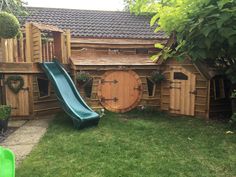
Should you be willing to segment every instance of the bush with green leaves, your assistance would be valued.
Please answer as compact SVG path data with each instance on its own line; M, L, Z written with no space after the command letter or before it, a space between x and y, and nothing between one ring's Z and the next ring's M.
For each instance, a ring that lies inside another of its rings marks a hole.
M7 105L0 105L0 120L5 120L9 118L11 113L11 107Z
M154 12L155 14L150 23L156 26L155 32L163 31L168 35L173 37L176 44L171 46L155 45L163 50L161 53L163 58L175 57L180 60L187 57L192 59L194 61L203 61L208 64L212 65L227 72L232 82L236 82L236 49L236 1L234 0L124 0L129 2L129 9L133 12L137 14L149 12ZM158 55L152 59L158 59L159 55Z
M159 71L153 71L150 76L150 79L155 83L161 83L164 79L165 81L165 76Z
M81 83L85 83L91 79L91 75L88 73L84 71L80 71L77 75L76 79L77 81L77 82Z
M232 98L236 98L236 89L232 92L231 97Z
M19 22L15 16L6 12L0 12L0 37L3 38L7 39L12 38L14 38L18 34L20 30L20 26Z
M230 121L229 122L231 128L236 128L236 113L234 113L231 117Z

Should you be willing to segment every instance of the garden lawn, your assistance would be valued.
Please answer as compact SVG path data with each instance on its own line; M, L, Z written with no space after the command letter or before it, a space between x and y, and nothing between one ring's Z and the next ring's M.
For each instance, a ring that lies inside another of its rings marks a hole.
M182 177L187 176L204 177L232 177L236 176L236 134L226 134L227 129L227 125L219 122L207 122L195 118L177 117L170 117L166 115L157 113L134 112L125 114L107 113L101 120L98 127L78 131L74 129L71 120L64 114L59 114L51 124L46 134L35 149L23 162L16 171L16 177L160 177Z

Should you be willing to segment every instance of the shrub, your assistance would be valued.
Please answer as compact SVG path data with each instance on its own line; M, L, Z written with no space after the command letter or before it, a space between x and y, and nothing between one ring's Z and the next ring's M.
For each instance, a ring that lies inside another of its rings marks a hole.
M231 98L236 98L236 90L234 90L231 95Z
M11 113L11 107L6 105L0 105L0 120L5 120L9 118Z
M76 78L76 80L80 83L85 83L91 79L91 77L89 73L82 71L80 72L79 72Z
M165 80L165 78L163 74L159 71L153 71L150 76L150 79L155 83L161 83L161 81Z
M15 16L6 12L0 12L0 37L8 39L9 38L13 38L18 34L20 30L20 26L19 22Z
M236 128L236 113L234 113L231 117L230 121L229 121L231 129L232 128Z

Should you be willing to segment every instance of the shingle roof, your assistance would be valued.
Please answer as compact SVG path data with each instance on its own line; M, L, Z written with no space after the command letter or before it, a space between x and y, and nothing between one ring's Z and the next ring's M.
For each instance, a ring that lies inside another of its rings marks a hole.
M26 22L36 22L58 26L59 28L66 29L70 29L73 37L81 37L104 38L122 38L145 39L157 39L168 38L163 32L154 33L154 27L150 27L150 17L146 16L136 16L128 12L110 11L85 10L71 9L46 8L32 7L28 7L29 16L23 17L18 17L23 25Z

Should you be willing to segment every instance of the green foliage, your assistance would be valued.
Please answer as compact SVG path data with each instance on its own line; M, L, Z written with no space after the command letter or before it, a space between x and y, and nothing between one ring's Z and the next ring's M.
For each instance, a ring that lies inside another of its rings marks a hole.
M235 63L231 65L230 65L226 71L226 73L228 77L228 79L230 79L233 84L236 84L236 63Z
M165 76L159 71L153 71L150 76L150 79L155 83L161 83L164 79L165 81Z
M20 25L19 22L15 16L6 12L0 12L0 37L5 38L13 38L18 34L20 29Z
M77 75L76 80L80 83L85 83L91 79L91 75L88 73L84 71L80 71Z
M11 113L11 107L6 105L0 105L0 120L5 120L9 118Z
M236 128L236 113L234 113L231 117L230 121L229 122L231 128Z
M236 98L236 90L234 90L231 95L232 98Z
M133 13L135 13L137 15L141 13L156 13L158 5L158 2L160 2L160 0L124 0L125 4L126 4L126 8L124 9L128 9Z
M23 88L24 84L24 80L22 76L16 75L11 75L13 76L9 76L6 81L5 84L6 82L6 84L12 92L16 94Z
M27 4L27 3L21 0L0 0L0 12L3 11L5 11L12 14L17 15L27 15L26 8L23 6Z
M162 30L168 35L174 34L174 37L177 45L171 47L172 50L166 50L166 52L180 59L184 59L187 55L193 60L202 60L213 65L226 70L230 69L229 74L230 73L229 77L234 76L233 80L236 82L236 69L231 69L233 65L236 65L236 0L162 0L161 2L149 0L137 0L135 2L130 0L130 8L131 12L137 13L151 12L156 11L150 23L153 25L158 24L156 31Z

